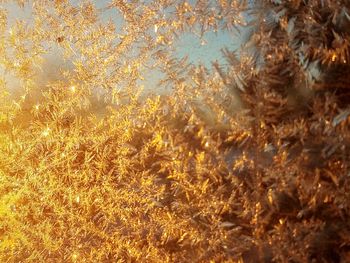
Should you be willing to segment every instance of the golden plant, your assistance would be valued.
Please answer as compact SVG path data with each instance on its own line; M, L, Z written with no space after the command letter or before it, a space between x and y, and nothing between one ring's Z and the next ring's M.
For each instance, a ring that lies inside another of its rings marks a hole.
M348 87L350 26L349 5L346 1L201 1L166 0L154 1L76 1L60 0L0 1L0 137L0 262L345 262L350 260L349 147L349 96ZM215 61L211 70L178 58L175 51L177 38L187 31L204 38L205 33L238 30L246 26L250 31L241 51L222 50L227 63ZM153 96L142 90L151 74L159 74L162 78L157 88L171 87L173 91L163 95ZM30 18L13 19L14 10Z

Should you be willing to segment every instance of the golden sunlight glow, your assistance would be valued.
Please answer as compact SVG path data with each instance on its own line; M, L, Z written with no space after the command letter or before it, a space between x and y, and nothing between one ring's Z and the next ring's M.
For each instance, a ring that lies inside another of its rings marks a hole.
M305 1L185 0L130 1L126 0L4 0L0 5L0 262L56 263L134 262L147 263L198 262L350 262L350 175L350 88L349 72L350 22L345 1L327 1L322 5L316 0ZM201 56L195 49L203 49L205 54Z
M74 262L78 260L78 254L77 253L73 253L72 255L72 259Z
M50 128L47 127L47 129L46 127L42 133L42 136L46 137L50 135L50 130L51 132Z
M334 62L336 60L337 56L336 54L333 54L331 60Z

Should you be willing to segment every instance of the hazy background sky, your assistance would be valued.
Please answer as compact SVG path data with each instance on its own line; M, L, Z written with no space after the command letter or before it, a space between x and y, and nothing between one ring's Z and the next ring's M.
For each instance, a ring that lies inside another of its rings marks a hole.
M187 55L190 62L197 64L201 63L208 67L211 67L211 62L218 59L222 61L223 57L220 50L225 47L232 49L239 47L240 43L240 36L228 32L220 31L216 33L210 32L205 34L202 40L193 34L189 33L182 34L178 40L174 45L176 48L176 54L179 58L183 58ZM118 25L122 20L117 13L111 10L103 13L101 19L107 22L110 18ZM98 8L103 8L107 6L110 1L108 0L97 0L93 1ZM70 1L74 3L80 2L76 0ZM196 2L192 0L191 2Z
M216 33L210 32L205 34L202 39L191 33L185 33L179 36L179 38L174 42L175 50L174 56L178 57L180 59L188 55L188 61L196 65L202 64L210 70L212 61L218 60L221 63L225 63L221 50L221 49L225 47L231 50L239 48L240 42L240 38L238 34L234 34L234 32L220 31ZM30 2L26 4L24 9L19 8L16 4L6 4L9 11L9 20L11 24L18 19L23 19L30 22L31 18L31 4ZM114 10L107 10L109 11L104 11L100 17L102 21L108 22L107 21L112 20L117 26L123 23L123 18ZM144 83L143 83L148 90L157 87L157 83L161 77L155 72L149 72L146 76ZM62 57L53 50L53 53L48 55L50 65L54 68L56 63L56 67L62 65ZM109 2L108 0L97 0L92 2L94 2L97 8L103 8L107 6ZM71 0L72 3L76 4L80 1L75 0ZM54 69L50 74L57 74Z

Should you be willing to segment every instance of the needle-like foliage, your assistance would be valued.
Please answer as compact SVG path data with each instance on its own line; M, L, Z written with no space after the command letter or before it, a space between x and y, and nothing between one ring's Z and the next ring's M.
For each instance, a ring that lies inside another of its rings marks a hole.
M246 1L206 0L110 1L101 6L99 1L44 0L28 1L0 1L0 223L0 262L350 262L350 133L349 82L350 6L347 1ZM223 50L224 60L213 61L211 69L190 63L176 54L176 41L188 32L203 38L207 32L235 33L241 31L244 42L238 51L228 47ZM157 89L172 88L166 95L154 96L142 90L151 74L162 76ZM12 12L21 12L26 19L14 18Z

